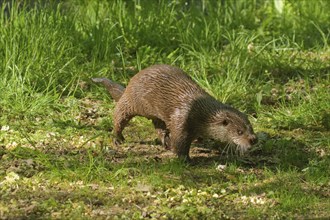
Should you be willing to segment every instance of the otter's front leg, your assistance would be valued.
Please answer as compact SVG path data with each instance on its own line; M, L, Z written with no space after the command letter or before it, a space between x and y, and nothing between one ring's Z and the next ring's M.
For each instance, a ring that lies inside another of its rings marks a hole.
M177 154L178 158L182 159L185 161L189 162L190 160L189 154L190 148L193 138L185 131L171 130L171 146L175 153Z

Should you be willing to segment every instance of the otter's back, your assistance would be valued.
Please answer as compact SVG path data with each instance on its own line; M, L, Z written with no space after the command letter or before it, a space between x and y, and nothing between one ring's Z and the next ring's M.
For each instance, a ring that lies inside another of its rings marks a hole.
M154 65L139 72L131 79L126 89L126 94L135 108L137 113L142 115L142 116L157 117L164 120L167 117L172 114L175 109L188 107L193 100L202 96L208 96L208 94L181 69L167 65Z

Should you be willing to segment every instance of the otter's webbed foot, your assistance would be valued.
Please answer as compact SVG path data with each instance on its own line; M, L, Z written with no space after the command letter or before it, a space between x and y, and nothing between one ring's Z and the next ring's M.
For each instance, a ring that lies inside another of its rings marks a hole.
M167 150L171 150L171 146L169 133L165 133L167 134L164 134L162 138L161 137L162 146Z
M124 135L118 135L114 138L113 142L115 146L116 144L116 146L122 144L125 140L123 136Z

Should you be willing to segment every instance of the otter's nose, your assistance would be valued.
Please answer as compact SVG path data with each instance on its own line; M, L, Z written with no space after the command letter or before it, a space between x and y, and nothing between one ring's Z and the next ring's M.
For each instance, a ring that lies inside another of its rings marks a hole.
M250 136L250 140L249 141L251 145L253 145L257 143L258 141L257 137L254 135L252 136Z

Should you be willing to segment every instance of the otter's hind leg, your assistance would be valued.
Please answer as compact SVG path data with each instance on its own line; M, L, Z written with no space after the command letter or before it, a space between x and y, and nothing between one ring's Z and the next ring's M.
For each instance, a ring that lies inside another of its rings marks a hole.
M160 140L162 144L162 146L166 148L166 149L170 149L170 142L169 131L166 127L166 126L165 122L159 119L152 119L152 122L158 135L158 137Z
M135 115L131 106L125 101L125 97L122 97L116 105L114 112L114 130L115 140L115 144L119 144L123 142L124 140L124 136L123 138L122 132L128 123Z

